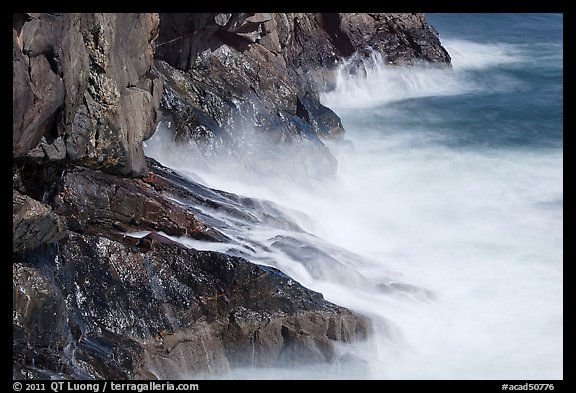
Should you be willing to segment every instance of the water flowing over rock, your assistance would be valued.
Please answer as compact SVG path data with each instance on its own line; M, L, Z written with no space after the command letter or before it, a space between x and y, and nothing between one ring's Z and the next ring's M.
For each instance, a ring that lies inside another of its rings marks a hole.
M160 29L155 56L157 69L164 81L165 93L162 100L162 107L168 115L176 140L197 143L199 153L212 157L216 155L242 155L237 150L254 130L266 140L276 144L295 145L307 158L294 165L303 165L302 172L310 176L321 177L332 174L337 166L336 161L322 143L322 139L340 137L344 130L340 120L334 112L320 103L319 92L333 87L334 71L341 61L355 55L360 62L374 50L384 53L391 64L411 63L420 60L449 63L450 58L438 40L436 32L426 24L421 14L284 14L255 14L237 13L233 14L161 14Z
M175 378L202 372L221 372L250 361L253 366L273 366L284 363L310 361L330 361L338 358L335 342L352 342L367 337L370 325L365 318L324 300L321 294L305 288L275 268L254 264L242 258L216 252L191 250L165 236L169 233L213 241L226 240L224 236L196 217L192 209L181 205L161 206L169 202L165 195L178 195L188 203L226 209L242 217L259 204L255 201L241 200L183 179L152 162L153 173L145 180L117 179L114 190L105 182L113 177L85 168L62 175L60 190L51 202L55 206L54 217L64 217L70 230L66 238L50 244L42 243L31 251L14 254L14 377L134 378L141 377ZM140 237L125 235L137 229L151 229L147 235ZM172 221L154 214L174 214ZM247 204L246 213L238 209L242 203ZM251 215L252 222L261 220L255 215ZM280 223L285 219L281 215L275 218ZM179 215L188 219L178 221Z
M337 138L345 131L337 115L319 102L319 91L330 88L334 70L342 60L374 50L382 51L390 62L398 64L423 60L449 64L450 58L421 14L286 14L282 13L124 14L47 14L15 13L13 22L13 379L86 378L125 379L181 378L220 373L236 366L266 367L309 362L335 362L342 354L341 347L367 338L371 329L368 318L331 303L262 260L254 261L250 257L276 248L313 266L316 261L339 263L320 249L295 239L274 235L269 246L231 238L226 233L248 231L263 225L275 231L302 231L273 204L205 187L144 156L142 142L152 136L162 112L177 141L196 144L198 153L215 160L218 154L240 155L239 145L247 143L254 133L271 145L289 145L304 153L298 165L310 176L323 177L334 172L337 162L322 142L327 138ZM194 241L212 245L222 251L200 251L191 245ZM396 286L384 284L383 291L396 290Z

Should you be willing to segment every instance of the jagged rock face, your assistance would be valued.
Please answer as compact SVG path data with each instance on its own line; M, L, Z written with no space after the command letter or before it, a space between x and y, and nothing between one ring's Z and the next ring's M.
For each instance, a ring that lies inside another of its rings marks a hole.
M157 62L156 67L163 77L165 88L162 104L168 113L167 118L173 128L176 141L183 143L193 143L197 149L191 149L191 154L200 154L209 159L231 158L240 165L253 163L244 161L245 156L258 157L260 165L249 169L267 168L266 162L275 162L281 154L283 163L295 157L290 151L298 151L300 160L293 160L291 167L299 173L321 178L333 174L337 166L336 160L321 141L317 132L342 132L340 121L333 112L304 95L299 98L294 88L261 68L260 61L244 60L241 53L222 46L219 51L228 51L226 63L215 57L207 70L191 70L186 74L162 61ZM317 111L313 105L320 106L323 111ZM331 119L336 127L330 130ZM328 120L323 121L320 116Z
M227 238L217 230L208 226L196 218L194 214L187 208L162 196L143 181L139 180L117 179L113 176L86 169L66 173L62 178L60 185L60 191L54 200L55 212L66 218L68 228L79 231L85 231L91 228L105 228L109 230L127 231L148 230L161 231L172 236L186 236L201 240L222 241Z
M32 250L14 254L13 276L14 294L13 326L14 332L14 378L46 378L54 376L80 378L172 378L222 372L239 365L274 366L296 362L325 362L337 359L336 342L353 342L367 337L370 323L364 318L324 300L321 294L305 288L275 268L257 265L239 257L213 252L189 249L165 237L161 232L184 235L183 226L188 225L188 236L219 241L216 230L196 216L193 205L202 205L224 210L254 225L264 219L279 227L291 225L281 215L271 218L272 206L262 212L257 202L212 190L184 179L152 162L153 173L145 179L118 179L113 188L108 182L113 176L86 169L69 171L62 176L57 194L48 199L55 209L51 213L64 220L73 231L52 245L41 244ZM140 207L143 201L150 206L161 206L161 213L186 216L190 223L156 217L157 211ZM124 236L123 230L150 229L152 233L142 238ZM183 204L167 207L168 196L179 198ZM139 227L133 226L136 216L140 219Z
M263 53L266 61L270 63L300 90L318 91L318 84L312 78L336 67L341 60L371 49L380 51L392 64L411 64L420 60L449 64L450 56L442 46L434 28L427 24L424 14L390 13L233 13L229 14L161 14L160 30L155 56L164 60L175 68L185 71L203 66L208 66L208 59L221 45L226 45L250 57L255 55L249 51Z
M65 161L122 175L139 176L147 174L141 142L151 136L159 119L158 108L163 91L161 80L167 81L162 106L175 122L176 139L198 142L200 152L209 155L221 152L230 155L242 155L233 148L242 143L246 133L255 130L273 143L294 145L314 159L303 163L308 174L324 176L335 171L336 162L320 139L342 135L343 128L339 118L319 101L318 90L332 86L331 72L342 59L365 52L370 48L380 51L393 63L411 63L419 59L449 64L450 58L421 14L236 13L228 14L186 14L121 14L13 14L13 157L30 162ZM151 66L154 48L159 73Z
M22 251L27 249L34 248L40 245L53 242L62 238L65 236L65 225L57 215L53 213L51 207L17 191L13 189L13 251Z
M302 166L301 171L310 176L322 177L332 174L336 168L336 161L320 140L340 136L344 131L338 115L320 103L319 91L333 86L333 71L342 60L358 54L360 60L372 50L383 52L391 63L414 63L417 59L449 64L450 58L440 43L435 32L425 22L422 14L341 14L234 13L230 14L161 14L159 36L156 46L156 68L164 80L165 92L161 103L174 130L175 140L196 143L200 154L208 156L236 156L239 163L244 152L238 150L238 146L249 145L250 133L254 131L275 145L295 145L307 158L293 163L292 167Z
M280 51L273 14L161 14L160 33L156 51L156 68L164 79L165 89L162 104L174 126L175 138L180 141L191 141L197 144L199 152L207 156L234 156L240 164L246 149L252 149L253 132L272 145L288 145L307 153L302 155L310 158L310 163L304 160L296 161L293 165L309 175L321 177L333 173L336 167L336 161L322 143L320 137L342 134L343 129L340 120L331 110L321 106L317 98L310 99L310 94L291 79L285 59ZM263 37L277 37L266 46L261 44ZM324 111L316 110L319 105Z
M13 14L13 156L21 161L41 162L66 160L79 164L123 175L138 176L147 173L141 142L150 137L154 131L158 116L157 110L162 92L161 81L150 74L153 55L153 41L157 35L159 22L157 14Z
M252 129L272 144L292 146L310 158L300 163L308 175L323 176L334 171L336 163L321 140L338 136L344 131L338 117L319 102L319 90L330 87L332 71L342 59L375 49L383 52L391 63L411 63L419 59L449 64L450 58L420 14L219 14L161 14L108 14L13 14L13 378L180 378L204 372L222 372L235 365L269 366L305 362L332 361L338 356L335 343L362 340L369 332L369 320L324 300L322 295L303 287L274 268L256 265L241 256L267 249L267 245L251 243L248 254L224 234L230 227L237 232L264 225L270 229L300 231L273 204L211 189L191 181L144 157L141 144L153 134L159 115L160 99L168 122L173 123L177 140L196 142L202 154L243 154L237 147ZM287 237L276 236L270 247L307 260L311 265L319 260L337 263L321 250ZM190 249L170 239L174 236L212 242L226 250L227 254ZM415 291L409 287L383 283L381 291ZM142 238L125 235L137 231L151 232ZM226 221L218 212L234 219Z

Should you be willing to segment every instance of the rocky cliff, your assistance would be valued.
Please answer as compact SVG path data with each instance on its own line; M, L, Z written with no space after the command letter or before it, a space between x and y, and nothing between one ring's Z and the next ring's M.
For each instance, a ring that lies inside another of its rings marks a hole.
M158 33L159 16L152 14L13 14L13 158L38 163L64 161L69 164L91 167L120 175L142 175L147 172L141 142L151 136L157 123L159 101L162 95L162 86L159 80L151 74L153 51L152 43Z
M161 14L159 35L156 46L156 68L165 84L162 105L177 140L197 143L198 153L211 157L223 152L229 156L236 156L238 163L246 149L239 151L238 146L246 147L245 139L250 140L250 133L254 131L273 143L294 146L308 159L294 160L290 165L311 176L321 177L331 174L336 168L336 161L322 143L322 139L339 137L344 131L340 120L334 112L320 103L319 92L333 87L335 69L346 59L355 58L359 63L373 51L383 53L390 64L411 64L417 61L429 61L449 64L450 57L440 43L434 30L426 24L422 14L345 14L323 13L314 14L258 13L254 14Z
M300 229L273 205L202 186L143 156L142 142L153 134L162 116L177 140L195 144L197 153L209 157L223 151L233 157L247 132L257 133L274 145L289 145L305 152L312 159L298 163L312 176L328 176L337 164L322 142L326 138L338 138L344 131L337 115L320 103L319 92L332 87L334 70L344 59L361 59L373 49L382 53L391 64L411 64L416 61L451 62L435 33L421 14L13 14L13 378L176 378L224 371L236 365L269 366L294 362L330 362L340 356L336 345L364 339L371 331L368 319L331 303L274 268L251 263L248 253L225 251L233 241L224 234L228 224L218 219L220 211L235 218L237 229L259 227ZM180 240L193 239L222 245L223 252L199 251ZM250 253L266 252L266 245L253 244Z

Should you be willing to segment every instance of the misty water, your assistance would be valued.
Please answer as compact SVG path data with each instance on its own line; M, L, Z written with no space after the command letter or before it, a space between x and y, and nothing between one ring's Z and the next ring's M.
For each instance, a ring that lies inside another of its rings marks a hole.
M339 163L334 178L315 179L279 160L265 161L268 169L263 176L261 154L254 154L253 145L260 143L258 137L247 138L242 166L224 157L203 161L188 146L175 146L163 125L146 145L146 154L208 186L275 203L302 231L264 226L247 229L232 225L225 233L240 244L260 244L269 248L244 255L253 262L276 266L307 287L322 293L328 300L371 317L374 332L369 341L340 348L344 360L327 365L257 369L247 366L216 378L501 379L561 379L563 375L563 103L562 14L428 14L428 20L439 31L441 40L452 57L452 70L423 65L414 67L386 67L386 60L375 54L365 75L350 76L345 66L340 71L336 90L322 95L322 102L339 114L346 130L344 142L328 144ZM235 247L178 239L191 247L228 252ZM291 248L271 246L279 239L296 244ZM297 148L285 153L298 159Z

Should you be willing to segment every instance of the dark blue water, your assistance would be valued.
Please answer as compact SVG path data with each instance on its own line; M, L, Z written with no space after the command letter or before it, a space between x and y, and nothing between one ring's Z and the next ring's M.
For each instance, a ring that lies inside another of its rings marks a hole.
M427 21L439 31L441 40L448 38L457 38L482 43L504 42L523 45L546 44L562 44L563 38L563 15L550 13L541 14L533 13L470 13L466 14L456 13L436 14L426 13Z
M441 40L453 57L454 75L445 82L431 76L427 87L424 80L417 86L407 83L399 89L411 90L407 97L390 97L380 111L374 111L374 106L362 110L346 111L346 106L355 105L349 97L336 103L329 101L337 107L342 106L341 115L360 126L368 126L374 116L389 124L387 133L405 127L433 134L449 146L475 148L561 148L563 140L563 35L563 14L428 14L427 19L440 33ZM377 89L385 89L385 83L377 83L373 88L377 97ZM421 87L426 88L428 96L419 96L418 92ZM416 113L420 116L402 116ZM433 86L435 80L441 86Z
M469 70L467 75L470 79L487 86L498 86L500 80L513 81L515 87L493 91L486 91L442 99L431 99L420 103L427 106L427 111L437 111L442 113L442 117L454 122L455 127L446 127L457 132L452 143L475 144L495 146L537 148L542 147L561 147L563 132L562 124L563 102L563 14L428 14L428 21L441 32L440 36L449 48L451 39L466 40L478 43L508 45L509 51L519 60L494 66L489 69ZM419 104L406 102L405 110L412 110Z

